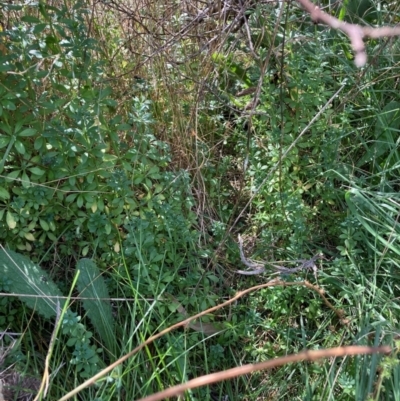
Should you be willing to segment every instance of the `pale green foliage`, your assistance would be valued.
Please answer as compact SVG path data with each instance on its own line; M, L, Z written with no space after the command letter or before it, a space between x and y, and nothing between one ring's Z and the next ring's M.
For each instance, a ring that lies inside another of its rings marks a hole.
M56 316L58 308L62 309L64 302L62 299L57 299L57 297L62 295L56 284L49 278L48 274L37 265L24 256L7 249L0 248L0 270L3 277L7 279L9 291L14 293L29 307L33 309L46 318L51 318ZM24 295L31 295L32 297L22 296Z

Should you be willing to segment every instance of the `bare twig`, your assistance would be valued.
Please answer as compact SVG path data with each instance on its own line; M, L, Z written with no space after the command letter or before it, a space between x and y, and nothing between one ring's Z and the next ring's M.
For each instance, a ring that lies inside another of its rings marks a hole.
M187 390L230 379L257 371L269 369L284 365L290 363L306 361L316 361L325 358L332 358L357 355L382 353L383 354L389 354L392 349L388 346L375 347L363 346L346 346L320 350L303 351L297 354L289 355L260 363L256 364L249 364L218 372L202 376L191 380L186 383L175 386L168 389L137 400L138 401L156 401L182 395Z
M400 36L400 26L390 27L380 27L378 28L363 26L357 24L353 24L342 21L326 13L309 0L297 0L310 15L312 19L315 23L322 23L340 31L346 34L350 40L355 56L354 60L357 67L362 67L366 64L367 58L364 40L366 38L376 38L385 37Z

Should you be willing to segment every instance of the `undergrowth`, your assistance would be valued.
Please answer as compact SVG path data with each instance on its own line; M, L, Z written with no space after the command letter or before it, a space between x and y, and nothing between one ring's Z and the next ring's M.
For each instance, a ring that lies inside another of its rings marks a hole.
M278 7L272 2L247 3L243 19L235 18L234 10L223 19L214 14L190 25L199 10L194 1L186 7L144 2L135 10L116 2L57 2L26 5L0 3L3 20L0 41L0 290L0 336L5 353L0 371L10 366L18 373L42 377L46 355L51 348L49 398L57 399L137 346L153 334L190 315L211 308L239 290L276 276L239 276L236 271L242 269L236 238L240 232L245 239L247 256L271 262L304 259L323 252L316 276L307 276L343 315L342 320L324 303L321 295L300 284L305 273L278 276L283 280L298 281L300 286L278 286L261 290L231 306L155 341L80 394L81 400L137 399L208 373L275 358L308 349L319 349L345 345L396 345L398 320L399 216L398 148L399 116L397 46L393 41L368 43L371 62L363 71L354 68L349 44L339 34L309 22L292 3ZM359 400L398 399L399 368L397 359L374 355L315 363L293 364L187 392L185 400L247 400L288 399ZM369 0L371 12L345 5L328 8L332 14L353 20L361 18L370 23L398 23L399 7L393 4L377 7Z

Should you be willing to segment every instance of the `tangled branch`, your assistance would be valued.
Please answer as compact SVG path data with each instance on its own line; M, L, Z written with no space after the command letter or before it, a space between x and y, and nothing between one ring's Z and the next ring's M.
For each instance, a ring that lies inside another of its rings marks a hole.
M240 255L242 263L253 270L248 271L242 270L238 270L237 273L244 275L255 275L263 273L266 271L264 266L267 265L272 267L275 271L279 273L290 274L304 270L312 269L315 276L317 273L317 267L315 263L318 259L322 259L323 255L320 253L317 254L310 259L302 259L291 261L291 263L301 263L298 267L292 268L288 268L284 266L273 264L269 262L265 262L259 263L245 257L243 249L243 239L239 234L238 238Z
M351 43L355 56L354 62L357 67L363 67L366 63L367 57L364 40L366 38L375 38L400 36L400 26L390 27L380 27L378 28L363 26L357 24L353 24L342 21L324 12L309 0L297 0L310 15L312 19L315 23L322 23L342 32L347 35Z

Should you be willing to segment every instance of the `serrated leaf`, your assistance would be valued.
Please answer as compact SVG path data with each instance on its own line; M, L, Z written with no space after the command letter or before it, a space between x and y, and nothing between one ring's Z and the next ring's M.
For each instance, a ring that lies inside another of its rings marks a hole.
M8 211L7 210L6 217L6 222L8 226L10 229L14 229L16 227L17 223L14 216L12 212Z

